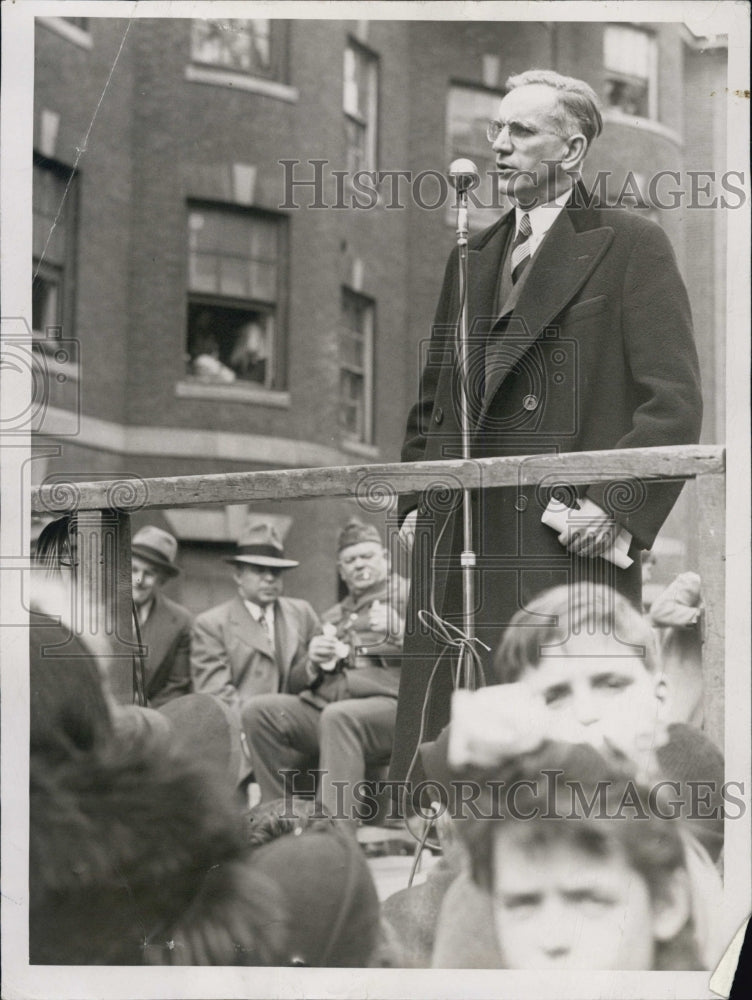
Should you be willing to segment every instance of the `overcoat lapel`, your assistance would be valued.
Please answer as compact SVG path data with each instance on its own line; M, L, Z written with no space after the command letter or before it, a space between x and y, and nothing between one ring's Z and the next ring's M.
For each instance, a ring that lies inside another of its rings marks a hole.
M559 215L530 266L531 270L507 324L508 340L486 387L480 416L482 420L496 394L510 371L540 335L544 328L562 311L591 275L613 240L613 229L605 227L577 232L572 222L571 210L564 210Z
M147 696L153 695L160 679L160 668L169 650L175 635L174 630L170 627L173 623L172 615L165 606L161 595L157 593L154 599L154 603L146 622L140 626L141 640L146 649L146 655L145 659Z
M288 674L296 652L298 642L296 623L291 609L282 601L278 601L275 606L275 629L276 655L277 665L280 672L280 692L286 689Z
M468 256L468 317L473 326L469 331L471 341L484 339L496 320L495 309L496 289L510 228L513 224L514 214L513 209L503 217L481 246L476 249L470 249Z

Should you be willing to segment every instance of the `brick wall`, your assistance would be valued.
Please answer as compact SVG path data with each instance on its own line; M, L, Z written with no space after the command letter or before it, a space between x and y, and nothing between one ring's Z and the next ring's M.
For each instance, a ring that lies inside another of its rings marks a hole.
M446 259L454 243L454 225L443 209L427 210L412 203L408 186L400 187L405 209L388 209L384 200L371 210L287 208L286 381L289 406L179 397L174 389L184 374L187 289L187 199L239 203L232 181L234 164L255 168L254 206L277 212L286 197L281 159L297 159L296 177L311 177L310 159L326 159L329 169L346 169L346 149L342 101L343 49L352 35L378 56L380 75L378 169L444 172L448 164L446 127L447 97L451 82L493 83L491 63L496 59L496 84L531 66L548 66L588 79L599 91L603 85L602 25L493 22L290 21L287 77L296 101L186 79L191 54L189 20L90 19L90 49L81 48L41 26L37 29L35 125L39 145L42 109L60 116L54 157L72 166L96 112L84 154L80 156L78 240L74 335L81 341L83 414L125 429L127 455L105 449L95 436L64 442L61 456L50 458L46 470L147 476L208 473L260 467L258 460L220 459L209 449L171 455L173 438L192 430L280 439L331 449L346 462L398 459L406 412L416 396L419 342L428 336ZM682 169L685 152L676 138L687 137L687 162L703 167L708 148L723 148L716 115L702 113L704 90L722 74L723 53L705 62L696 53L685 59L678 25L656 26L659 48L659 129L647 130L611 122L591 155L590 169L609 169L621 177L629 170ZM337 333L342 285L354 286L376 302L374 447L359 454L345 450L337 424ZM717 270L718 225L706 213L664 213L666 227L689 279L707 394L721 396ZM294 519L288 541L303 565L288 577L290 592L309 595L320 609L337 596L332 552L339 524L354 508L346 503L307 502L273 506ZM134 427L178 429L164 435L164 455L140 454ZM304 207L312 201L310 189L298 189L295 196ZM263 467L286 464L272 452ZM716 413L708 439L721 427ZM332 205L335 191L329 184L325 198Z

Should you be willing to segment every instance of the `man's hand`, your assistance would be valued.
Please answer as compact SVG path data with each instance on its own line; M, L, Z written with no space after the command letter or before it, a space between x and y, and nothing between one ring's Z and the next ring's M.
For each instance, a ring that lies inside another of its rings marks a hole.
M417 517L417 509L409 512L404 519L399 532L399 537L400 541L409 556L412 552L415 536Z
M575 512L565 530L558 537L561 544L574 554L584 558L595 558L609 550L614 544L619 528L614 519L593 502L588 500L583 503L582 510Z
M338 644L338 640L334 637L330 637L323 635L319 635L312 638L308 648L308 656L311 662L316 665L321 665L337 658Z

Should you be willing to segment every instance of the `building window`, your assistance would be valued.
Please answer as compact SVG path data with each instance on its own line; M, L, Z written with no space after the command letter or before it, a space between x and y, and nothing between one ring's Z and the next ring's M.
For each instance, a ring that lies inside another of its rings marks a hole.
M339 424L344 437L363 443L372 443L372 415L374 330L374 305L373 301L347 288L342 288L341 325L339 335L339 360L340 376L339 399Z
M657 45L655 37L646 31L627 25L607 25L604 30L605 103L608 107L616 109L627 115L648 118L657 118Z
M286 52L286 22L269 19L227 19L223 20L192 20L191 59L195 63L250 75L283 80L286 74L285 56Z
M447 163L464 156L475 162L479 172L479 186L472 191L469 215L469 222L473 229L483 228L497 220L502 202L498 193L495 156L486 134L488 122L498 117L499 104L505 92L498 89L466 84L452 84L448 92L446 129L447 145L446 153ZM454 199L450 199L447 220L453 223L457 220Z
M49 337L60 337L62 326L70 317L69 302L71 287L73 192L71 171L39 157L35 159L33 167L32 288L32 327L35 334L45 340Z
M345 49L344 58L343 106L344 111L347 149L347 170L351 176L359 170L376 170L377 129L378 57L355 41L350 39Z
M280 343L281 315L281 264L284 254L284 220L265 214L214 208L192 207L188 217L189 241L189 291L187 343L189 374L205 382L228 383L240 380L268 389L281 389L283 377Z

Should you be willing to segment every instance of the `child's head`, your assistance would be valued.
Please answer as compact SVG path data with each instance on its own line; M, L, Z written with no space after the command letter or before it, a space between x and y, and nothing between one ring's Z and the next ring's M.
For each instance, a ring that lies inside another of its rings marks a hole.
M606 762L587 747L548 743L539 754L522 757L504 769L505 793L496 797L493 818L475 819L463 829L475 882L492 896L495 931L503 969L540 969L647 970L659 968L698 968L683 847L678 824L651 812L641 792L622 777L613 777ZM554 784L545 771L560 773ZM643 812L638 820L632 810Z
M551 715L552 737L601 745L604 737L627 752L644 737L650 741L665 682L657 671L652 630L642 616L621 596L605 586L576 587L558 587L542 593L514 616L502 639L494 660L494 674L499 683L521 681L542 695Z
M647 821L649 829L642 829L639 823L615 819L543 820L497 824L492 845L492 898L497 939L504 968L531 969L554 968L648 970L656 968L658 947L673 940L686 927L689 915L689 896L681 881L682 853L678 835L670 836L668 821L655 817Z

